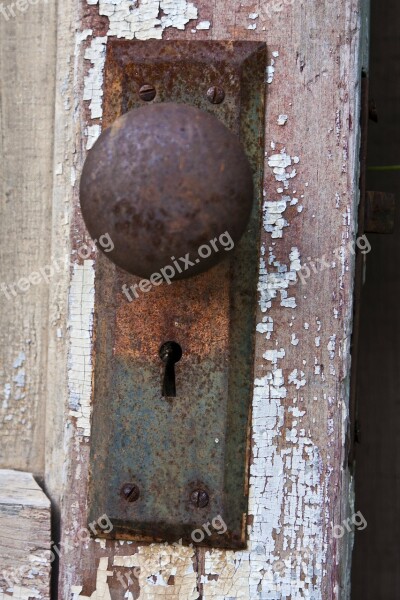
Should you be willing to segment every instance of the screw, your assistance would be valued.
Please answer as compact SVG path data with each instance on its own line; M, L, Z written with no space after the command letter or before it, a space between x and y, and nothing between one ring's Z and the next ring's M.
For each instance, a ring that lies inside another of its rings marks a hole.
M203 508L208 505L209 501L209 497L208 493L204 490L201 489L197 489L192 492L190 496L190 500L193 505L198 508Z
M208 89L207 93L207 97L210 102L214 104L218 104L222 103L225 97L225 93L223 89L217 86L213 86Z
M120 494L129 502L134 502L138 499L140 495L140 491L138 487L134 484L131 483L127 483L122 486Z
M144 101L150 101L154 99L156 95L156 90L154 86L153 85L145 84L139 89L139 94L140 98Z

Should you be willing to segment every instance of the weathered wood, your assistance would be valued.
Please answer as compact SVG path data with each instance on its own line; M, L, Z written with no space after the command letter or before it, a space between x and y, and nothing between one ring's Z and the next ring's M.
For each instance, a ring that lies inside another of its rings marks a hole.
M44 417L45 411L48 307L48 283L55 282L58 276L51 254L51 209L53 130L54 123L55 3L47 0L37 2L2 3L0 15L0 143L1 166L0 187L1 211L0 230L0 466L21 469L43 474L44 466Z
M88 540L85 534L90 431L95 254L84 260L74 253L70 279L63 280L63 289L70 288L68 313L61 295L60 326L64 332L69 321L67 375L64 345L58 353L55 332L50 333L49 374L60 373L49 411L48 443L46 480L55 498L62 499L62 542L73 544L74 551L61 556L60 598L95 598L266 599L309 597L315 599L348 598L350 535L335 539L331 528L346 518L351 505L345 440L348 426L348 389L356 217L358 194L359 110L363 25L359 0L323 1L249 2L157 0L144 3L121 0L118 5L90 0L87 5L69 1L60 4L56 117L56 162L64 165L55 179L55 199L63 194L71 207L69 226L63 234L61 226L54 221L57 242L67 247L69 231L75 251L86 240L78 206L77 182L85 153L101 130L103 71L107 34L126 38L239 39L267 40L270 64L267 74L266 152L264 221L253 412L253 444L250 483L249 550L243 553ZM56 291L51 299L52 307L58 306ZM68 406L63 430L62 408ZM103 278L102 286L111 286L113 281Z
M398 171L368 170L368 189L394 193L396 198L395 228L392 235L368 235L373 250L367 258L365 283L361 298L362 308L360 325L358 403L359 442L356 446L356 506L363 512L369 527L356 534L352 576L352 600L373 600L399 597L400 586L400 522L398 518L400 499L399 433L400 411L399 395L400 383L399 354L400 324L399 296L400 292L399 268L400 252L400 175ZM383 11L375 1L371 6L371 50L370 93L376 104L380 122L370 124L368 143L368 166L382 166L397 164L400 139L400 122L397 116L400 102L400 80L397 75L400 64L400 42L398 26L400 18L400 4L395 0L388 0Z
M18 598L26 600L33 598L50 599L51 543L51 519L50 502L30 473L20 472L9 470L0 470L0 600L6 600L10 598Z
M394 193L371 191L366 193L366 216L365 231L369 233L373 233L390 234L394 232L395 220L395 212L396 198Z

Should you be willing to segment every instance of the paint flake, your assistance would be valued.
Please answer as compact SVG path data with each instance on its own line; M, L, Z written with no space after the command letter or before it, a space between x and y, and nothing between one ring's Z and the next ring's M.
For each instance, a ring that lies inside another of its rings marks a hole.
M90 375L92 367L91 348L91 334L93 322L94 298L94 269L92 260L85 260L83 265L74 264L69 299L69 332L71 343L68 364L68 375L69 395L70 415L77 418L78 431L85 436L90 436L91 394L91 380Z
M99 7L99 14L109 17L110 26L107 35L120 38L145 40L150 39L161 39L164 30L168 27L183 30L188 21L198 19L198 11L194 4L185 0L141 0L137 4L130 0L124 0L108 2L100 0ZM199 29L206 29L210 28L204 25ZM203 25L210 22L202 21Z

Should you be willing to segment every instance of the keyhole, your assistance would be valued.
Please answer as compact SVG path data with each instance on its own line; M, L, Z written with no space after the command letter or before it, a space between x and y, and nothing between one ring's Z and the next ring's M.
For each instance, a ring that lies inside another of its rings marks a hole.
M182 358L182 348L177 342L171 341L167 341L160 347L159 354L160 358L165 364L165 368L162 389L162 397L176 397L175 370L174 365Z

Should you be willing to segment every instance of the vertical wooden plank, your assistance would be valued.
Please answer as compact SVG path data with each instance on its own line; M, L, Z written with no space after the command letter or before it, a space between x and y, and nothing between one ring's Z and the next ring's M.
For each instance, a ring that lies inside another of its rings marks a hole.
M51 519L50 502L38 485L30 473L7 470L0 470L0 600L5 600L9 598L50 600L50 578L51 564L53 556L50 539Z
M0 189L1 207L0 232L0 295L2 309L0 315L0 466L27 470L44 474L44 426L46 379L43 374L46 369L48 308L47 303L49 284L57 280L61 266L53 261L50 250L51 230L49 223L51 207L54 102L55 40L56 28L55 3L39 0L38 2L2 3L0 14L0 143L1 165Z
M398 263L400 256L400 176L398 171L368 171L368 189L394 193L396 197L395 231L389 235L369 235L372 251L366 266L366 279L361 298L358 394L358 410L359 442L356 446L356 507L362 511L369 526L356 534L354 556L352 600L364 600L395 597L400 591L400 572L398 567L400 560L398 508L400 500L399 465L397 460L399 449L398 425L400 417L398 394L400 382L398 343L400 334L399 287ZM400 5L394 0L390 0L383 12L375 2L371 6L371 41L370 96L376 103L379 123L370 122L368 141L368 166L385 166L397 164L400 135L398 108L400 101L400 42L397 25L400 18Z
M56 498L62 496L62 541L72 543L75 551L61 556L60 591L61 598L172 598L255 599L301 597L319 599L348 597L350 534L335 539L332 529L346 518L351 504L346 452L355 224L358 193L359 109L362 23L359 0L323 1L247 2L228 4L224 0L189 2L185 0L110 3L92 0L87 3L60 5L59 88L62 94L57 104L57 135L68 169L63 190L72 208L69 218L73 261L69 291L69 311L60 313L65 323L68 315L68 370L58 398L67 402L63 451L57 439L62 437L61 420L53 433L48 462L48 480ZM78 251L86 239L79 213L76 181L86 152L101 131L103 70L107 38L112 35L128 39L171 38L267 40L270 63L266 76L267 100L264 225L259 285L260 305L258 314L250 499L249 546L246 552L228 552L86 539L88 457L90 430L95 253L83 259ZM50 364L62 366L53 340ZM74 62L67 57L74 50Z

